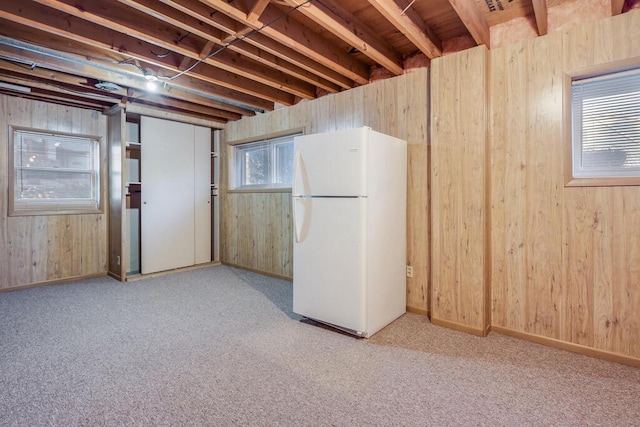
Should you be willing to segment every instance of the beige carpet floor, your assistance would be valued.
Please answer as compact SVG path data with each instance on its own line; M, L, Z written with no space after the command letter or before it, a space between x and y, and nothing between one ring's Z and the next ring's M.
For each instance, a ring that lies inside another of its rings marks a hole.
M408 313L370 339L358 339L306 323L291 311L291 283L223 266L219 266L121 284L107 277L0 294L0 426L491 426L640 426L640 370L495 334L480 338L431 325L425 317Z

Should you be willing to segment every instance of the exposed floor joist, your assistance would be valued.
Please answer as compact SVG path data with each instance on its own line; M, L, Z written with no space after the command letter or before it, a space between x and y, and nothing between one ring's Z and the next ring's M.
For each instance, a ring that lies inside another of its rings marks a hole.
M477 45L483 45L490 46L490 33L489 26L485 18L476 1L462 0L449 0L449 2L456 12L464 24L475 41Z
M539 35L543 35L547 34L548 28L548 19L547 4L546 0L532 0L532 4L534 9L534 13L537 27Z
M442 42L435 34L413 10L410 5L402 10L394 0L368 0L377 10L411 41L416 45L421 52L431 59L442 55Z
M39 3L62 11L78 18L109 30L116 31L128 37L144 41L167 51L198 59L201 46L197 47L189 45L195 41L187 38L188 31L177 31L169 27L163 27L140 24L141 19L137 19L130 9L128 14L113 5L107 9L103 8L94 0L81 3L77 0L34 0ZM285 95L289 94L310 99L316 95L312 86L288 77L282 73L249 60L226 50L213 57L203 61L227 73L207 72L211 76L219 77L216 83L249 94L289 105L294 101ZM142 60L154 60L149 54L139 54ZM134 43L124 44L128 51L134 51ZM179 43L176 42L176 35L181 39ZM57 26L60 32L65 27ZM154 50L148 49L153 54ZM263 86L269 86L271 90Z
M326 40L312 32L290 17L282 17L282 13L271 5L266 8L256 24L249 22L246 18L246 13L224 0L199 0L204 3L242 23L247 26L254 28L262 28L262 33L322 64L339 72L360 84L368 84L370 73L368 67L346 53L338 51ZM266 26L267 22L271 25Z
M351 15L336 3L333 10L319 2L311 1L301 3L297 0L286 0L293 7L300 5L299 11L335 35L353 46L365 55L398 76L403 73L402 58L355 16Z

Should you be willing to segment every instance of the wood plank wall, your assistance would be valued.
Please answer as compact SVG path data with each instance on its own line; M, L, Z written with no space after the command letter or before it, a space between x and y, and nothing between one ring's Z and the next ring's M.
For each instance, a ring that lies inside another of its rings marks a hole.
M412 73L381 81L279 110L229 123L222 133L221 159L227 159L226 143L292 129L304 129L306 133L311 133L366 126L408 141L408 263L414 267L414 277L407 280L407 305L409 310L425 314L428 309L428 289L429 267L428 241L429 237L428 206L428 69L422 69ZM221 192L222 196L221 229L221 257L223 262L289 278L292 276L292 234L290 193L227 193L228 163L224 160L221 164Z
M640 10L617 16L491 51L491 70L490 85L492 109L490 119L491 139L492 267L492 329L589 354L604 356L640 365L640 187L565 187L564 152L569 126L565 96L570 92L570 76L615 65L640 65Z
M6 196L0 199L0 290L77 277L107 274L107 214L30 216L9 217ZM101 136L106 139L106 117L98 112L8 96L0 95L0 190L6 195L8 190L8 126L12 125ZM103 172L107 165L107 152L103 149L102 158ZM102 195L106 210L106 190Z
M488 248L488 209L486 205L487 172L486 91L486 68L488 52L484 45L457 54L436 58L431 64L431 165L430 181L431 187L431 279L432 295L431 314L433 323L450 327L483 336L489 331L489 279L487 275L490 261L490 252Z

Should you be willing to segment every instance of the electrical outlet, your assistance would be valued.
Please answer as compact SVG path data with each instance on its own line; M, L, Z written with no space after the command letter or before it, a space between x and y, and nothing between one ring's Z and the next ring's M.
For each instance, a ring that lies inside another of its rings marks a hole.
M413 278L413 266L406 265L406 276L409 278Z

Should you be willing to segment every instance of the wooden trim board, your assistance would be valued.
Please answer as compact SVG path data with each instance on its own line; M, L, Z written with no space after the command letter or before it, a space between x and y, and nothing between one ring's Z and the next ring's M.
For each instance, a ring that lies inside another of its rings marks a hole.
M445 327L474 335L484 337L491 331L491 326L488 326L484 329L477 329L469 326L454 322L438 319L432 318L431 322L433 325Z
M79 281L79 280L95 278L99 277L110 276L107 272L103 272L103 273L87 275L76 276L59 279L55 279L41 282L33 283L26 285L17 286L9 288L1 289L0 287L0 293L8 292L26 289L45 286L50 285L60 284Z
M518 331L498 326L492 326L492 331L498 333L520 339L544 345L585 355L639 368L640 368L640 359L635 358L622 355L581 345L555 339Z
M212 261L212 262L195 265L157 272L146 274L127 275L126 280L127 282L140 280L155 277L164 276L170 274L189 271L203 268L213 266L220 265L220 262Z
M281 275L264 271L257 269L252 268L223 261L221 264L227 266L244 270L256 273L275 278L289 281L293 281L292 277Z

